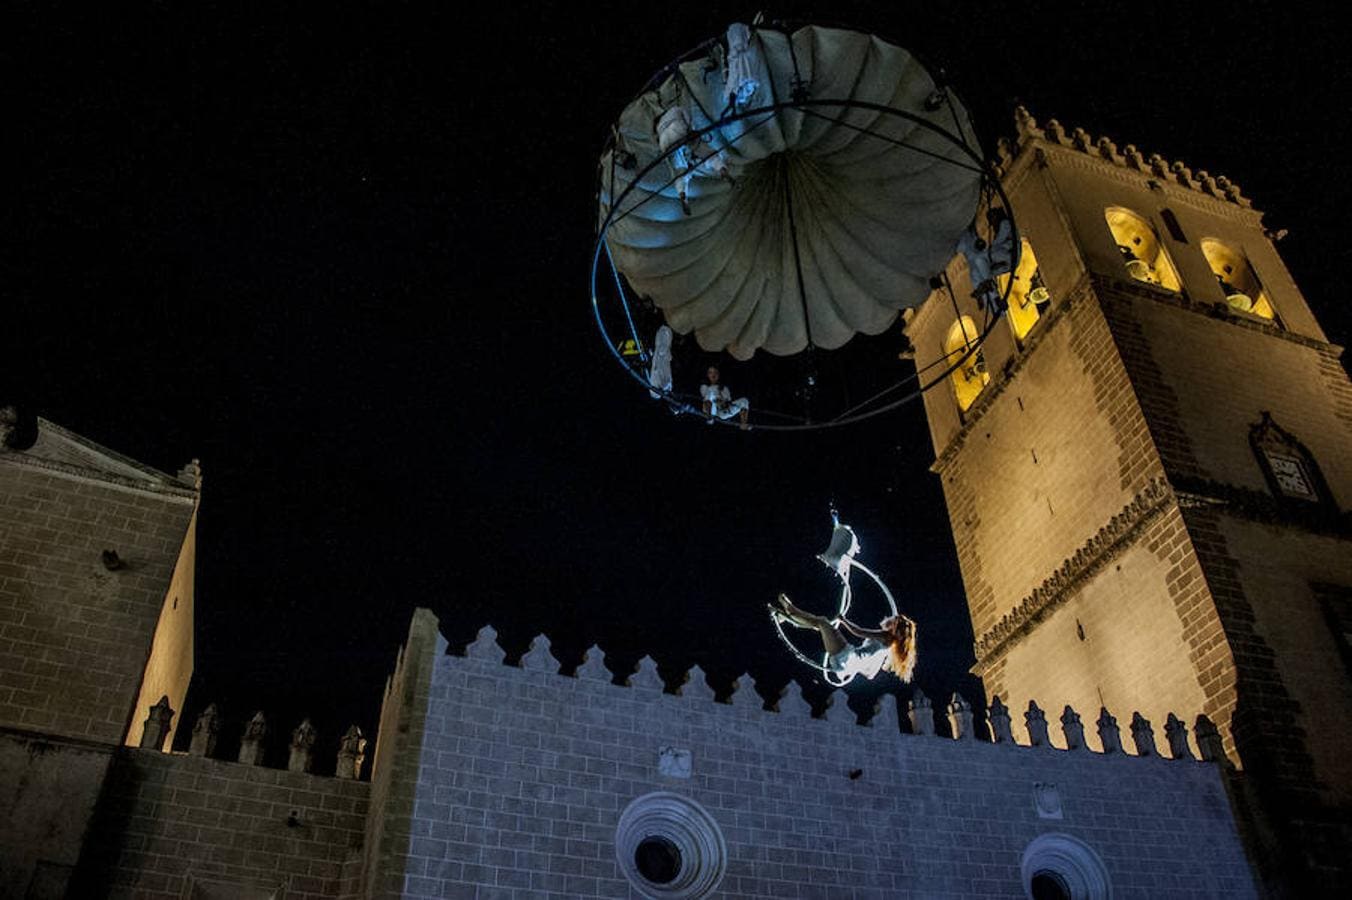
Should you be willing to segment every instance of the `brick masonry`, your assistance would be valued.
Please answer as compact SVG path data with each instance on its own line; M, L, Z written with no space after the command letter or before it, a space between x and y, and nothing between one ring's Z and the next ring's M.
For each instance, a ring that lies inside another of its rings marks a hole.
M404 896L457 898L636 897L615 859L615 830L620 813L636 797L665 789L697 801L715 817L728 844L727 872L717 895L748 898L972 895L1022 897L1020 858L1029 841L1052 830L1078 837L1099 852L1118 896L1252 896L1253 888L1216 766L1184 760L1131 758L902 734L889 698L869 724L859 726L839 695L823 719L813 719L794 685L772 713L748 685L720 705L696 670L678 696L665 692L649 659L626 687L615 686L593 651L575 678L556 674L557 664L537 646L519 668L506 665L490 634L483 634L465 657L441 656L434 661L421 746L405 748L417 758L418 780L403 886ZM689 750L693 764L689 779L659 774L658 752L666 746ZM1034 786L1050 784L1062 800L1063 818L1040 818Z

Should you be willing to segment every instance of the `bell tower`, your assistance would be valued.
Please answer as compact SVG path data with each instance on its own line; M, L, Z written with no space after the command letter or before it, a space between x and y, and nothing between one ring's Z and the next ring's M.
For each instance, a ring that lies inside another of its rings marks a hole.
M1021 108L1014 143L1001 145L1000 171L1023 242L1005 319L925 402L975 634L975 672L1012 708L1037 698L1082 709L1136 710L1159 726L1169 713L1208 716L1221 730L1264 876L1273 886L1349 876L1344 850L1352 839L1352 553L1352 384L1263 227L1260 215L1232 182L1050 121L1042 128ZM908 320L907 333L916 348L961 355L981 320L961 257L946 272L953 291L939 290Z

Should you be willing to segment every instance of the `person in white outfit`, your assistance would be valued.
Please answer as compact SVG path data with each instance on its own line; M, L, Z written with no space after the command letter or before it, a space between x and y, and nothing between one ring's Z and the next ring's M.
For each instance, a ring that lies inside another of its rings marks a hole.
M670 152L669 161L675 175L678 198L685 216L692 214L688 198L690 180L697 174L705 177L722 178L730 183L734 183L729 167L726 153L721 149L715 150L691 140L692 122L688 111L683 106L675 105L666 110L658 120L655 127L660 149L663 154ZM707 153L701 153L701 149L711 151Z
M735 23L728 27L726 35L728 50L725 80L728 96L728 106L730 110L748 105L759 89L760 85L755 71L759 62L758 54L751 46L751 30L746 24Z
M652 360L648 375L648 379L651 389L650 394L655 399L664 394L670 393L673 387L672 364L672 347L673 333L671 328L664 324L656 332Z
M878 629L863 628L842 617L833 620L804 611L793 604L784 593L778 595L778 607L770 606L772 616L801 628L819 631L826 656L825 668L845 682L859 675L871 680L884 670L890 671L903 681L911 681L915 664L915 622L902 615L891 616L881 622ZM846 639L846 632L862 640L859 644L852 644Z
M706 373L707 383L700 387L703 412L709 417L726 420L738 416L740 420L740 427L744 430L748 430L749 400L744 397L733 400L729 389L720 383L720 372L716 366L710 366Z
M990 243L978 235L974 227L969 227L960 238L957 249L963 254L967 263L974 296L986 308L991 308L1000 300L1000 292L994 277L1011 272L1013 264L1014 244L1012 223L1002 209L991 209L986 216L991 228L992 236Z

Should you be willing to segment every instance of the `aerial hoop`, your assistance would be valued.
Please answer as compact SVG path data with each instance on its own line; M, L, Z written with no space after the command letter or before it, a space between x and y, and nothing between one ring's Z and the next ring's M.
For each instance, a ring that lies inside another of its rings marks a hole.
M832 510L833 531L829 547L816 558L834 572L841 583L841 593L833 616L821 617L801 612L784 595L780 595L780 608L770 606L772 622L781 641L800 662L816 670L827 683L835 687L844 687L859 677L872 678L883 668L881 654L891 654L889 647L876 640L883 633L875 629L861 629L847 618L854 600L850 578L853 571L860 571L876 586L888 609L888 614L880 618L880 626L892 621L904 621L909 630L905 653L906 669L895 673L904 680L909 680L914 664L915 642L914 623L900 613L890 590L878 575L855 558L862 548L850 525L842 523ZM865 639L859 646L845 641L845 647L832 652L829 646L825 647L820 659L813 659L789 638L784 628L786 621L809 630L827 624L844 641L842 629ZM877 665L868 665L870 656Z
M938 87L905 50L867 34L809 26L791 34L774 25L729 28L728 42L709 41L665 68L625 109L603 151L598 172L598 227L591 266L592 313L605 346L626 372L675 414L761 430L794 431L850 425L895 409L968 367L1006 307L1011 281L981 299L979 323L960 351L907 352L897 321L935 291L958 303L942 271L954 255L977 247L999 265L1016 265L1021 241L994 165L986 162L950 89ZM751 400L742 418L706 403L709 394L694 389L706 365L731 370L728 380ZM653 343L663 325L676 332L677 378L655 379ZM993 259L1001 236L1008 240L1005 262ZM856 80L839 84L842 72Z

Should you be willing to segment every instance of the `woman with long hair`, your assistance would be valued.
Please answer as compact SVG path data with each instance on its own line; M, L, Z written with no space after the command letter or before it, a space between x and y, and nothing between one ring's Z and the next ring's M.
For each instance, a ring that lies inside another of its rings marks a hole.
M915 638L915 623L906 616L896 615L884 619L876 630L863 628L842 617L833 620L804 611L793 604L784 593L778 595L778 607L770 606L772 616L801 628L818 631L826 656L825 668L844 683L859 675L872 679L886 668L904 682L911 681L916 661ZM862 642L854 645L846 638L845 631Z

